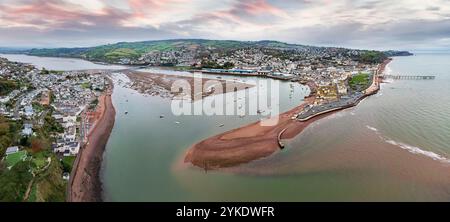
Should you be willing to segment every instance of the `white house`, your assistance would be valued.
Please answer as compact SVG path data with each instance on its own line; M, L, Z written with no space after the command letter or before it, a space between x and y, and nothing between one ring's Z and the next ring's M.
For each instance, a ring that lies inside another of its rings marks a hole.
M22 131L22 135L27 136L31 136L33 132L32 127L34 126L31 124L24 124L24 129Z
M8 155L13 154L19 152L19 148L18 146L14 146L12 147L8 147L5 154Z
M78 154L80 147L80 143L78 142L68 142L61 145L62 144L54 144L52 145L54 153L63 153L64 156L73 156Z
M34 114L33 107L29 105L24 107L25 111L25 115L28 117L34 116L32 115Z

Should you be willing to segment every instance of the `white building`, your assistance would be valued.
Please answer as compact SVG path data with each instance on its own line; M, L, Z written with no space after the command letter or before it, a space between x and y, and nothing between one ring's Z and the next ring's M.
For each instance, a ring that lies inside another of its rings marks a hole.
M24 129L22 131L22 135L27 136L31 136L33 132L32 127L34 126L31 124L24 124Z
M13 154L19 152L19 148L18 146L14 146L12 147L8 147L5 154L8 155Z

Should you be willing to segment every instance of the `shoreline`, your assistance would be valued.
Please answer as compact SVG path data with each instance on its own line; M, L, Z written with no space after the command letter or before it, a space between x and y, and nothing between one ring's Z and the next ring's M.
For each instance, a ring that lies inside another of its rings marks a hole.
M308 105L314 102L314 96L309 96L305 98L305 103L279 115L279 122L274 126L261 126L260 121L247 125L210 137L191 146L186 152L184 159L184 163L190 164L208 170L214 170L232 167L266 157L270 156L281 148L282 140L294 138L313 122L335 113L353 106L332 110L314 116L304 121L292 120L291 117L302 110ZM358 105L360 101L367 97L375 94L379 91L381 80L379 76L384 72L386 65L393 60L388 57L379 67L376 74L374 76L374 80L371 86L366 90L365 94L354 106Z
M87 143L81 148L74 163L70 178L68 185L66 201L71 202L98 202L102 201L102 183L100 179L100 170L103 158L104 151L114 125L116 112L112 100L113 83L109 79L110 87L106 92L106 93L99 97L99 107L101 107L101 114L99 118L96 122L94 128L89 131Z

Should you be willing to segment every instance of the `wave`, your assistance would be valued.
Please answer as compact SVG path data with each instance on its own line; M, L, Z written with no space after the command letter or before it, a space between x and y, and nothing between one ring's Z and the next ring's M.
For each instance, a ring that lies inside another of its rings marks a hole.
M368 125L365 126L370 130L375 131L373 132L378 132L378 129L375 128Z
M447 158L439 154L435 153L431 151L427 151L421 148L410 145L400 142L395 141L386 137L382 136L377 128L366 125L367 128L372 131L379 135L380 139L384 140L385 142L396 146L408 151L409 152L415 154L423 155L433 159L434 160L436 160L447 163L450 163L450 159Z
M388 143L399 147L410 152L410 153L423 155L431 158L435 160L441 161L443 162L450 163L450 159L447 158L439 154L429 151L424 150L418 147L415 147L404 143L393 141L395 140L384 140Z

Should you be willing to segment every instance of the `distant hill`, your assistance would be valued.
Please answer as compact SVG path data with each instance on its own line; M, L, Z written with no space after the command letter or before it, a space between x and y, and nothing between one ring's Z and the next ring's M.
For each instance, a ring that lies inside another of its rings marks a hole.
M108 61L113 62L121 58L126 58L133 59L150 52L155 51L166 51L179 49L183 48L192 49L208 48L223 51L241 48L254 47L265 47L285 49L300 49L306 46L290 44L274 41L245 41L223 40L186 39L174 39L172 40L160 40L136 42L122 42L94 47L82 48L65 48L43 49L33 49L26 51L26 54L40 56L70 57L81 58L96 61Z
M307 53L320 53L326 51L332 52L335 51L351 50L352 49L346 49L330 47L319 47L285 43L277 41L266 40L262 41L245 41L223 40L189 39L173 39L169 40L161 40L134 42L122 42L93 47L75 48L32 49L19 52L30 55L56 57L67 57L80 58L92 61L112 63L133 64L139 64L138 62L145 54L171 52L176 53L181 51L190 53L196 57L200 57L214 53L223 54L234 50L248 48L261 48L282 51L293 51ZM393 56L396 51L389 51L389 56ZM352 50L353 51L366 51L364 50Z

